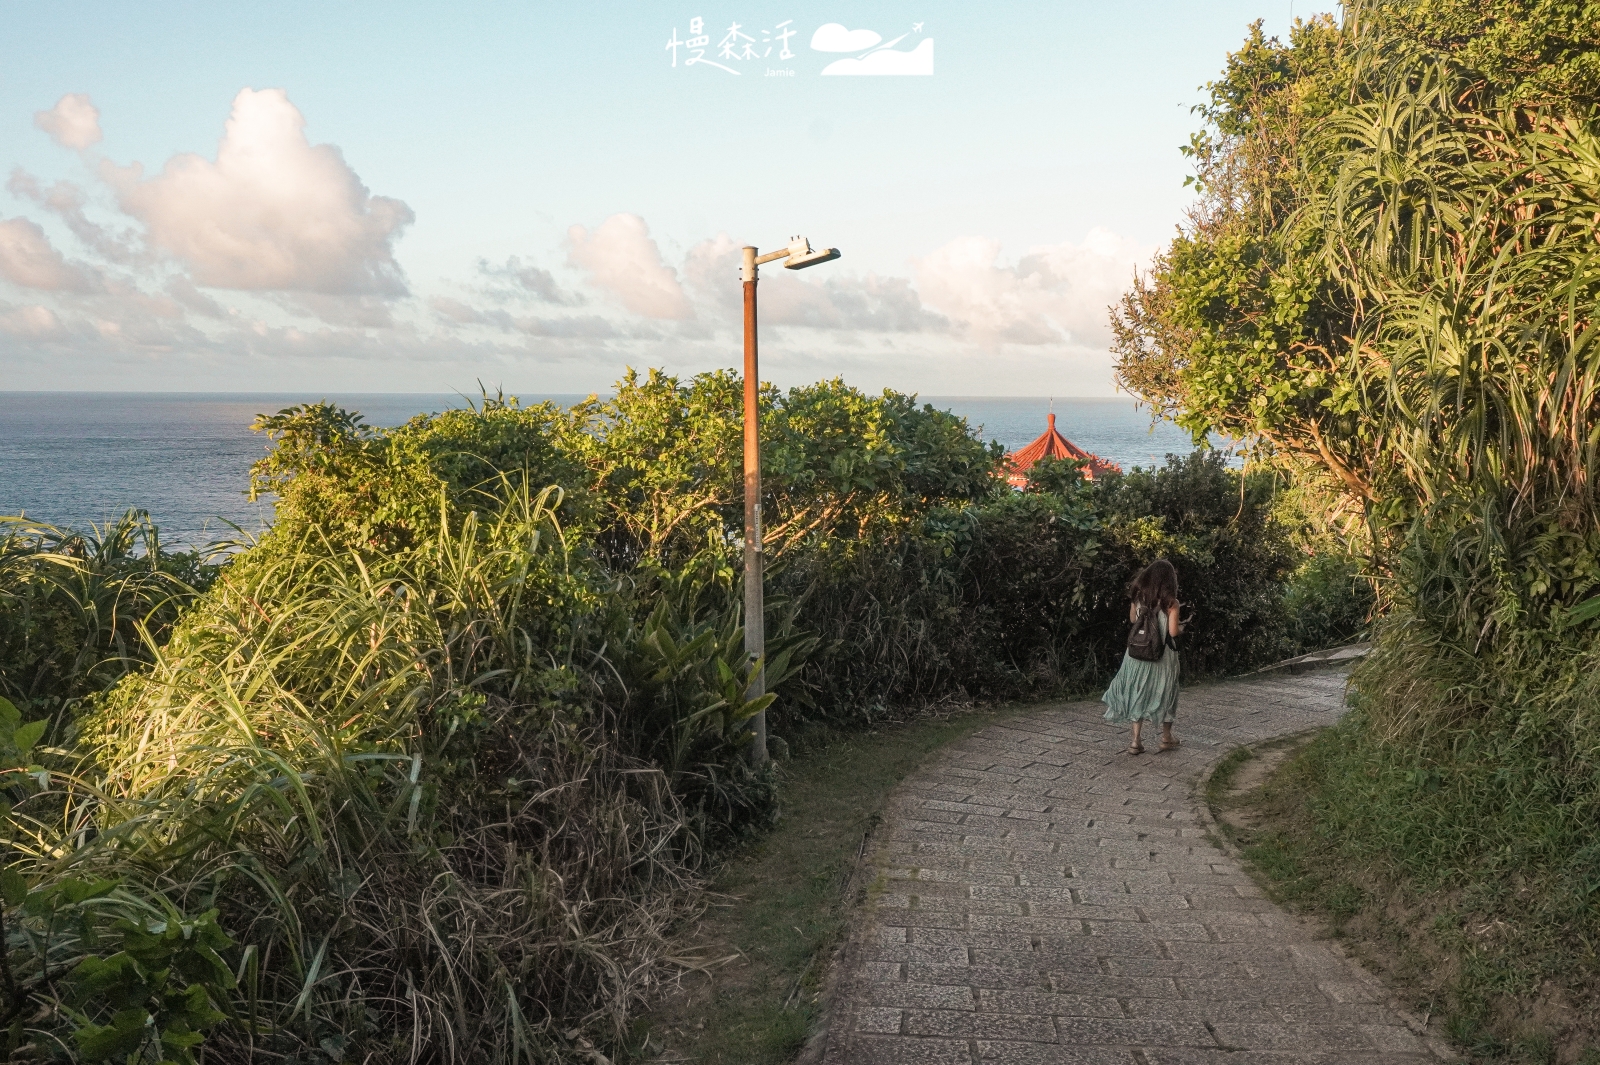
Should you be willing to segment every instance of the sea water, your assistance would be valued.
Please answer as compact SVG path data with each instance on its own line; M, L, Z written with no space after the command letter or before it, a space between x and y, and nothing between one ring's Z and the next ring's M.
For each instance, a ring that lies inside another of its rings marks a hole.
M452 394L81 393L0 392L0 515L24 515L33 520L82 529L112 519L132 506L150 511L167 541L197 545L236 536L232 524L254 534L271 522L270 500L249 501L247 493L250 466L265 453L268 441L249 427L257 415L324 399L361 413L369 425L399 426L414 415L465 406L467 398ZM963 415L982 440L997 440L1011 451L1042 434L1052 409L1060 431L1078 446L1128 468L1160 465L1168 453L1186 454L1193 446L1188 434L1168 422L1156 421L1130 399L1064 399L925 396L920 401ZM566 406L585 397L572 395L528 395L523 403L549 400Z

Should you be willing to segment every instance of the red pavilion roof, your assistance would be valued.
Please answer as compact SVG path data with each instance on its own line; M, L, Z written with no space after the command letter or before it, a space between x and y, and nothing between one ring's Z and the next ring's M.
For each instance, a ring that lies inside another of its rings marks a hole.
M1019 489L1025 488L1028 480L1028 471L1043 458L1072 459L1084 462L1083 474L1086 479L1093 480L1108 473L1121 473L1121 467L1115 463L1083 450L1070 442L1056 428L1056 417L1053 412L1048 415L1047 430L1031 443L1009 455L1009 470L1007 478L1012 487Z

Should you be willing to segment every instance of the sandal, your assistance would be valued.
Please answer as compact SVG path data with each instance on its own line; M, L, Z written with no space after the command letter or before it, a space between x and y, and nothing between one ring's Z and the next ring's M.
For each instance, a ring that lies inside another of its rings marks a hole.
M1136 744L1129 747L1125 753L1129 755L1139 755L1145 752L1145 747L1141 744Z
M1158 753L1162 753L1182 747L1181 741L1174 736L1170 741L1163 740L1158 749Z

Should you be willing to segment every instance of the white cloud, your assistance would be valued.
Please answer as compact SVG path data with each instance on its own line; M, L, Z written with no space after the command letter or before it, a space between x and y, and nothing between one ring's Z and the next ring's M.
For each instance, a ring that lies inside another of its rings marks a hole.
M243 290L273 290L330 295L404 295L407 287L393 255L393 243L415 216L401 200L371 195L334 145L310 145L304 131L305 119L282 90L244 90L236 97L214 162L192 153L173 156L155 178L143 179L142 167L103 167L103 175L117 191L121 208L145 224L149 242L179 260L201 286Z
M59 337L63 332L59 318L49 309L40 305L34 305L11 309L0 303L0 332L17 338L32 340L47 340Z
M741 274L741 247L724 232L713 238L704 239L691 246L685 257L683 270L686 283L698 297L725 308L740 306L742 301Z
M19 217L0 221L0 278L20 287L35 289L86 292L94 287L88 273L80 267L69 263L50 243L41 227L28 219Z
M812 324L825 328L891 333L947 332L951 324L945 317L928 309L908 279L897 277L881 277L870 273L864 277L832 276L819 285L809 285L796 279L775 290L778 300L769 300L777 314L776 321L792 320L797 324ZM813 288L825 299L825 306L807 300L810 306L798 305L791 309L784 304L791 293L804 288Z
M899 51L892 48L885 48L858 58L845 58L834 61L822 70L822 75L918 75L931 76L934 72L934 42L932 38L924 38L915 49L908 51Z
M838 23L827 23L816 30L809 45L813 50L827 52L845 52L858 51L878 45L882 38L878 33L867 29L850 30Z
M587 272L591 283L614 296L626 309L641 316L658 319L687 320L695 314L674 269L666 265L643 219L634 214L620 213L611 216L592 232L581 225L570 226L567 240L569 264Z
M761 271L759 317L762 326L792 326L830 330L926 332L948 331L950 323L940 315L927 310L907 279L869 274L862 278L831 266L801 275L772 264ZM684 261L684 276L689 287L703 303L710 305L709 317L735 323L741 322L742 290L740 279L741 247L723 233L692 245ZM817 280L802 280L807 274Z
M611 320L595 315L575 315L571 316L514 318L511 322L517 331L529 336L544 338L576 339L593 339L600 340L618 338L627 335L635 339L652 337L657 335L646 330L624 334Z
M196 313L209 318L224 319L228 317L228 312L215 300L203 293L185 275L172 278L166 287L166 292L178 303Z
M360 329L384 328L394 324L394 318L389 301L382 297L368 296L329 295L315 292L281 294L275 301L292 314L319 319L327 324Z
M499 308L483 310L450 297L433 297L428 300L428 306L443 321L456 326L482 325L508 333L519 333L531 337L573 340L648 339L659 338L659 334L647 327L621 327L609 319L596 315L518 316Z
M19 167L14 169L5 188L19 199L31 200L61 219L69 229L84 245L112 262L123 264L134 262L142 257L136 233L116 234L88 218L86 210L88 199L83 189L74 183L61 179L45 190L33 175Z
M504 266L494 266L483 259L479 259L479 272L494 281L502 283L508 288L495 293L506 298L530 299L560 306L577 306L584 302L583 296L562 287L550 271L531 265L525 265L518 256L510 256Z
M1127 284L1135 264L1143 259L1142 251L1104 230L1095 230L1080 244L1066 243L1032 249L1011 266L1000 262L1000 242L980 237L960 237L913 263L917 287L925 303L951 318L967 336L988 348L998 344L1102 344L1108 339L1107 310Z
M475 324L487 324L488 320L484 313L458 300L448 297L432 297L427 301L430 309L447 321L460 325Z
M239 93L214 158L177 155L152 174L98 162L99 184L36 178L18 168L6 184L30 217L0 220L0 349L31 359L29 385L43 382L68 358L87 373L119 364L130 387L145 379L259 388L292 372L314 379L391 385L389 364L414 381L549 374L587 389L592 368L651 364L687 373L728 363L737 353L740 329L739 245L723 232L668 260L642 217L620 212L591 227L573 225L558 247L531 248L522 256L466 260L464 276L448 277L411 299L393 249L412 216L405 203L371 195L336 147L308 142L304 118L281 91ZM830 376L841 371L883 381L926 379L928 371L977 393L995 389L997 379L1033 382L1086 372L1105 377L1105 305L1115 301L1139 255L1108 233L1003 258L999 242L975 237L954 240L895 274L857 274L848 261L799 274L769 265L761 289L763 340L769 365L783 375Z
M98 111L87 94L71 93L62 97L51 109L35 112L34 125L48 134L61 146L81 151L102 139Z

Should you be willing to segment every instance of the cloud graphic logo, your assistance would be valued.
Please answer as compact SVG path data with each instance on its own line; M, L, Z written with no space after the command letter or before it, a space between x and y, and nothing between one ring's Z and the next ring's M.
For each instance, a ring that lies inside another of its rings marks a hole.
M929 76L933 75L934 42L932 38L925 38L912 51L899 51L887 46L857 58L844 58L835 61L823 69L822 75L914 75Z
M839 53L860 51L877 45L882 39L876 32L866 29L850 30L840 23L829 23L820 27L813 35L810 46L815 51Z
M884 43L879 33L866 29L851 30L839 23L829 23L822 26L812 35L811 46L814 51L829 52L857 52L862 54L833 61L822 70L822 75L912 75L931 76L933 72L933 38L922 38L914 48L902 51L895 47L912 35L921 37L923 22L912 23L911 31Z

